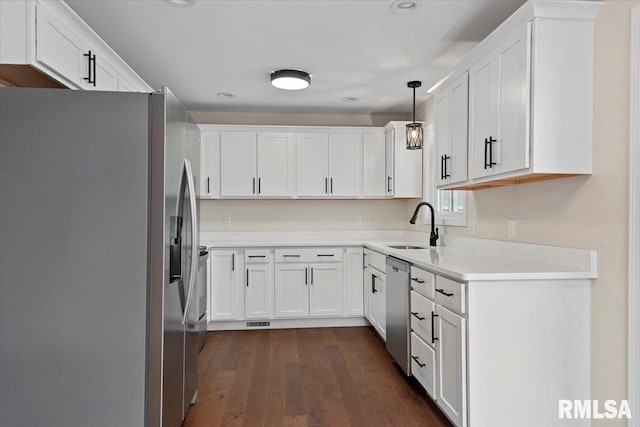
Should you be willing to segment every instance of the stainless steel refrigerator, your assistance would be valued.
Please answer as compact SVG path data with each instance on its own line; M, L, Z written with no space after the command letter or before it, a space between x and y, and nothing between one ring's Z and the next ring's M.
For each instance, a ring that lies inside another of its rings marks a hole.
M131 427L179 427L197 393L197 304L194 300L199 251L196 190L199 164L199 130L177 98L168 90L154 94L11 88L0 88L0 426Z

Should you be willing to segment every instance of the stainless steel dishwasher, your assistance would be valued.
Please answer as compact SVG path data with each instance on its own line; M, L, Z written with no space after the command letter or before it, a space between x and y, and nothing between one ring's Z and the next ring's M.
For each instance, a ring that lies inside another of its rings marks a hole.
M410 323L409 314L410 264L402 260L387 255L386 262L386 279L387 283L386 302L386 347L388 351L402 369L407 375L411 375L410 368Z

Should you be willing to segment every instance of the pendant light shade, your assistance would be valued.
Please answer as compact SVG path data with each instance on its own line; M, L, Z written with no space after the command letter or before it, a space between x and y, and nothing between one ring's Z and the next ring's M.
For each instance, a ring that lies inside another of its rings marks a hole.
M406 148L410 150L422 149L423 145L423 128L421 123L417 123L415 119L415 108L416 104L415 97L415 89L421 86L421 81L412 81L407 83L408 87L413 89L413 122L406 125L406 132L407 136L406 143Z

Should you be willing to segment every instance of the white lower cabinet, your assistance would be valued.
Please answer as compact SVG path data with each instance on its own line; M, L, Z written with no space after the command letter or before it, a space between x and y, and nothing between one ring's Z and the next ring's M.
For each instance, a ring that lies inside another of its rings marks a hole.
M339 316L344 315L343 280L343 270L342 263L309 264L310 273L309 288L309 316L316 317Z
M366 287L365 292L366 296L365 299L367 306L367 319L382 338L386 341L386 275L373 267L369 266L365 272L367 276L365 282Z
M308 302L309 296L308 273L308 265L304 264L299 264L288 263L284 264L276 264L275 269L275 318L296 318L309 316L309 306Z
M422 385L430 396L435 400L436 398L436 354L433 348L431 347L415 333L411 333L411 373Z
M448 416L456 426L467 426L466 407L466 323L465 318L437 304L436 309L438 318L436 339L438 383L436 399L440 407Z
M344 285L345 291L345 312L346 316L350 316L359 317L363 316L364 287L363 284L363 247L347 248L345 252L345 261L344 265L345 271L345 281Z
M466 365L467 361L466 328L466 320L463 314L466 308L466 285L426 271L413 266L411 270L410 314L411 330L410 348L411 356L411 372L441 409L456 426L461 427L467 426L467 386ZM446 308L443 304L452 308Z
M250 264L246 266L245 291L245 319L268 319L273 317L273 266L270 264Z
M243 271L241 251L237 250L214 250L210 252L210 271L208 295L209 295L209 320L213 321L218 320L242 320L244 317L244 304L239 304L244 295L243 278L242 271Z

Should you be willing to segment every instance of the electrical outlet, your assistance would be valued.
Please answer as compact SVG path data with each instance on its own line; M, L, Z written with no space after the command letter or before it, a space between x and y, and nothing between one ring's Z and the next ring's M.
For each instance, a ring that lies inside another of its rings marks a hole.
M224 227L231 227L232 225L231 217L229 216L225 216L224 215L223 220Z
M508 223L508 237L511 238L515 238L516 236L516 220L509 220Z
M355 216L355 225L360 226L362 223L362 217L360 216Z
M469 220L468 221L468 234L473 235L477 234L476 233L476 220L471 219Z

